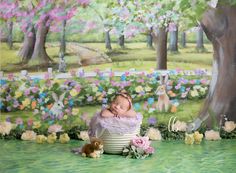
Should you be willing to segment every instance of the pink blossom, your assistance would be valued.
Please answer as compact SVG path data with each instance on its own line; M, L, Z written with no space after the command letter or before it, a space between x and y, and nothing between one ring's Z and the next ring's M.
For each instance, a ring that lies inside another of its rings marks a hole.
M131 145L135 145L133 146L140 148L144 150L148 149L150 145L150 142L148 137L135 137L135 138L131 140Z
M24 95L27 96L30 94L30 90L28 89L27 88L24 92Z
M29 125L27 126L32 126L33 124L33 119L28 119L27 124Z
M17 118L15 122L16 122L17 125L19 125L23 124L23 122L22 118Z
M62 126L61 125L53 124L55 125L51 125L48 129L48 132L51 133L55 133L63 131L62 128Z
M154 149L153 147L149 146L145 151L145 153L149 154L153 154L155 150Z

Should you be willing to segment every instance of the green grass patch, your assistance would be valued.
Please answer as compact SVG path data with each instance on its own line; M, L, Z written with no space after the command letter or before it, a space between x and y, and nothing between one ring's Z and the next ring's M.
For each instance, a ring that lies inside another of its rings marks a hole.
M97 65L83 66L84 70L92 71L97 68L102 69L111 68L114 70L118 70L125 71L131 68L135 68L139 70L148 70L151 68L156 68L156 51L152 49L147 48L146 43L125 43L126 49L120 49L118 45L114 43L112 43L113 50L106 53L109 55L113 62L104 64ZM205 44L205 48L207 49L207 52L201 53L196 52L195 48L195 44L188 43L186 48L179 48L179 53L168 53L168 69L174 69L178 68L188 70L193 70L198 68L202 68L211 69L212 57L212 46L209 44ZM15 64L20 62L20 59L17 55L21 45L20 43L14 43L14 49L10 51L4 42L0 47L1 51L1 70L12 72L17 72L23 69L33 72L39 72L46 71L48 68L41 68L27 66L23 67ZM65 58L67 65L67 70L79 68L77 52L68 52ZM58 43L47 43L47 51L49 55L56 63L60 61L58 57L59 48ZM80 43L80 45L89 47L100 50L102 52L106 52L104 43ZM53 68L57 70L58 66L54 64ZM68 43L68 50L74 50L70 48Z

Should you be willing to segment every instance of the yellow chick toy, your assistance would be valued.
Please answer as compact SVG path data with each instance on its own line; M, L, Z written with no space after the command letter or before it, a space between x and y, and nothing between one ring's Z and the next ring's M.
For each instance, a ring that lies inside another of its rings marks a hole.
M42 135L37 135L36 138L36 143L37 143L41 144L46 142L47 138L46 136Z
M67 133L63 133L65 134L61 134L59 138L60 143L64 144L70 141L70 138Z
M185 144L192 145L194 143L194 139L193 134L187 134L186 132L185 137Z
M50 134L47 138L47 142L50 144L52 144L56 142L57 138L56 133L54 133Z
M203 134L201 134L197 131L195 131L193 135L195 143L198 144L200 144L203 138Z

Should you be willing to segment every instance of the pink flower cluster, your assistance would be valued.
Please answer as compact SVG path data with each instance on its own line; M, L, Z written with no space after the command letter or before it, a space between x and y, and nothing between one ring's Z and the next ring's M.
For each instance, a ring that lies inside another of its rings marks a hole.
M151 142L150 142L148 137L144 136L146 137L136 137L131 140L131 145L136 146L134 147L140 148L144 150L146 154L153 154L154 152L154 148L150 146Z

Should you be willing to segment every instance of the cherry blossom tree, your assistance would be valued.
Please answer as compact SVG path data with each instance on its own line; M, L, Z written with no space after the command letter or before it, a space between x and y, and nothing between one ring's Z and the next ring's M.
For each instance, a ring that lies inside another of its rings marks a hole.
M1 20L7 23L7 42L10 49L12 49L13 45L13 34L12 36L13 30L13 23L16 19L16 17L18 9L18 1L16 0L1 0L0 3L0 20Z

